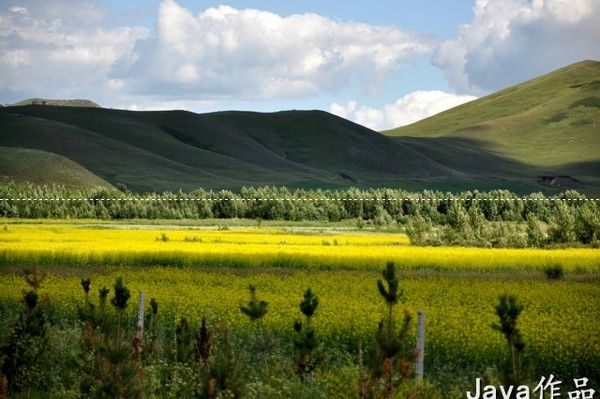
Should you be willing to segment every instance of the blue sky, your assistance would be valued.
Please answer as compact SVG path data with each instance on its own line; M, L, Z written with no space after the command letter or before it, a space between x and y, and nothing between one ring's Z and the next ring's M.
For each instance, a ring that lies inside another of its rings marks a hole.
M410 30L428 33L444 38L449 38L455 35L457 26L470 21L472 14L473 1L467 0L436 0L418 1L396 0L348 1L327 1L317 0L289 1L273 0L251 1L204 1L182 0L177 3L197 13L205 9L225 4L238 9L253 8L271 11L282 16L288 16L292 14L314 13L337 20L344 21L350 20L378 25L398 25ZM109 0L105 4L113 10L123 13L129 21L136 19L140 23L150 26L155 22L156 12L160 4L160 0L131 0L127 1Z
M0 0L0 101L9 103L26 97L89 98L105 106L140 110L181 108L199 112L233 109L272 111L287 109L324 109L378 130L407 124L470 100L580 60L600 58L600 24L600 2L593 0L509 0L411 1L373 0L368 2L247 0L223 1L161 0L101 1L81 0Z

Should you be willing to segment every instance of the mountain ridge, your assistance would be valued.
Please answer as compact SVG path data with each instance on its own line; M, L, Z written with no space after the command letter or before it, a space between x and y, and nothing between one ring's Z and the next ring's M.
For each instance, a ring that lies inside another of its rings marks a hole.
M387 136L402 137L432 137L467 138L484 143L500 155L520 161L546 166L560 166L577 159L589 163L600 159L600 61L586 60L560 69L448 110L413 124L381 132Z
M112 185L123 184L136 191L192 190L198 187L237 190L244 186L281 185L306 188L377 187L401 187L413 190L430 189L452 190L505 188L520 192L551 191L567 186L591 193L600 192L600 160L597 134L585 124L579 127L585 142L586 156L580 157L581 142L570 146L562 142L564 133L553 128L551 140L546 143L526 142L539 133L525 134L516 145L525 145L528 153L543 150L543 145L557 145L566 154L557 162L541 162L534 156L523 157L510 151L516 140L507 140L506 147L484 135L501 127L510 132L493 136L512 138L510 130L514 124L527 122L545 126L564 122L569 124L582 118L596 118L593 97L597 94L596 61L573 65L442 113L394 132L379 133L337 116L319 110L283 111L268 113L229 111L200 114L187 111L131 111L91 107L70 107L47 105L25 105L0 108L0 146L28 148L65 157ZM433 119L437 130L427 128Z
M59 99L39 98L36 97L32 98L28 98L9 105L12 106L39 105L61 106L80 107L89 107L100 108L100 105L90 100L86 99Z

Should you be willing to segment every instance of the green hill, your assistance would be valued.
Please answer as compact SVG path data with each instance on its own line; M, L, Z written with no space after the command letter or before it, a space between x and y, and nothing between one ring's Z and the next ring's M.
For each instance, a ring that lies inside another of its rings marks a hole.
M244 186L279 185L310 188L364 187L399 187L411 190L432 189L451 190L503 188L523 193L537 191L551 192L572 188L591 194L600 193L600 170L598 93L600 82L598 62L580 63L450 110L413 125L381 134L323 111L288 111L265 113L231 111L203 114L181 111L138 112L91 107L68 107L36 104L0 108L0 146L33 149L67 158L93 174L85 178L90 185L99 178L114 185L121 184L138 191L192 190L198 187L238 189ZM64 168L57 164L26 173L23 168L7 169L11 162L23 165L27 161L14 157L6 162L4 179L47 181L55 178L45 169Z
M35 98L31 98L23 100L10 105L13 106L36 105L65 106L82 107L99 107L101 106L91 100L83 99L57 99Z
M31 182L37 184L60 184L69 187L104 187L111 188L112 186L108 183L80 165L64 157L43 151L13 147L0 147L0 181Z
M406 136L424 138L445 137L449 143L457 139L465 139L501 156L533 166L552 168L563 174L597 178L600 163L600 61L583 61L454 108L416 123L384 132L388 136Z
M352 185L371 185L373 181L389 181L391 185L399 178L423 178L451 175L452 171L405 145L351 122L321 111L291 111L266 114L247 112L225 112L200 115L183 111L137 112L96 108L61 107L33 105L0 108L1 144L42 150L65 156L112 183L122 183L136 190L192 189L200 186L212 188L239 188L245 185L284 185L308 187L332 187Z

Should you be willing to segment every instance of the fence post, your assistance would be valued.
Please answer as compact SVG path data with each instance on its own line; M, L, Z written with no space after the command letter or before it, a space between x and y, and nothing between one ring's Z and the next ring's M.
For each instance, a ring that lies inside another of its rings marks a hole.
M416 378L418 381L422 381L424 373L424 361L425 339L425 313L422 309L418 313L417 336L417 356L416 360L415 369Z
M141 353L143 344L144 320L144 314L145 298L144 291L140 291L139 296L137 318L136 330L134 338L134 348L138 357Z

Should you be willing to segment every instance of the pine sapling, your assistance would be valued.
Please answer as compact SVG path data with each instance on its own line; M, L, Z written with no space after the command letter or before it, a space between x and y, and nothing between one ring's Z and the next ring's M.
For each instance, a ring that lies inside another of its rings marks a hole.
M318 342L315 331L312 325L312 318L319 304L319 300L309 287L305 292L303 299L299 305L300 311L305 315L305 323L299 320L294 323L294 329L297 335L294 339L294 350L295 348L294 363L296 372L303 378L312 373L316 365L315 352L318 346Z
M256 294L256 289L252 284L249 286L250 300L248 301L246 306L240 305L241 312L247 316L251 321L256 323L258 333L257 340L258 344L256 350L262 358L265 370L268 368L267 357L267 352L270 346L270 337L265 335L262 323L262 318L266 315L268 304L265 300L258 300Z
M158 308L159 308L157 300L154 298L150 298L150 311L145 313L145 353L153 353L156 348L156 341L158 338L157 324L158 312Z
M411 320L410 314L406 311L404 313L402 324L398 331L394 314L394 308L399 302L403 300L404 291L400 288L395 266L394 262L388 262L382 273L383 280L379 279L377 285L380 295L384 300L387 307L387 314L385 318L380 321L377 336L377 341L380 352L383 358L380 366L385 382L386 398L393 399L393 394L394 386L402 382L402 379L408 377L411 373L412 369L411 365L413 359L408 359L402 355L409 329ZM399 368L399 379L394 381L395 368Z
M186 363L190 361L190 356L193 352L193 335L191 329L190 324L187 318L182 317L177 325L175 330L176 342L176 361L182 363Z
M495 308L499 323L492 324L493 329L502 333L506 340L508 351L508 360L502 368L503 385L511 385L516 386L520 385L524 382L524 378L522 370L522 357L525 346L521 333L518 327L518 319L525 307L516 300L515 296L505 294L499 297L499 302Z
M259 301L256 296L256 290L255 286L251 285L249 287L250 297L247 306L241 305L240 308L241 312L247 316L248 316L251 321L256 322L260 327L261 320L267 312L267 308L268 304L266 301L262 300Z
M37 268L24 271L24 279L30 290L24 290L22 302L24 306L17 322L4 345L0 345L0 377L6 382L5 387L8 393L13 394L25 388L32 388L27 382L21 383L18 377L37 365L47 346L47 316L41 303L48 303L47 295L40 297L38 291L42 286L45 276L39 272Z
M201 321L201 325L196 335L196 361L200 362L205 365L207 364L211 353L211 347L212 335L207 326L206 319L204 315Z
M117 313L117 340L120 340L122 338L121 325L124 311L131 296L130 290L125 286L123 282L122 277L118 277L114 285L114 295L112 299L111 298L111 303L114 307Z
M111 291L107 287L103 287L98 290L99 304L99 308L98 323L105 332L107 329L106 323L107 319L107 301L108 295Z
M78 307L79 318L83 321L89 321L94 319L94 314L95 306L90 302L89 297L89 293L91 284L91 280L88 278L84 278L86 279L81 279L81 285L84 292L85 299L83 307Z
M142 371L132 345L123 335L122 325L123 315L131 295L130 290L125 286L121 277L116 280L113 289L114 295L111 302L117 314L116 334L112 340L100 340L97 353L98 371L96 393L100 396L118 398L141 396L142 392Z

